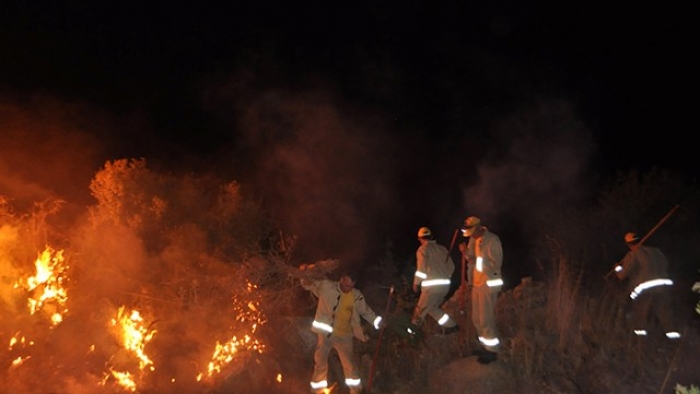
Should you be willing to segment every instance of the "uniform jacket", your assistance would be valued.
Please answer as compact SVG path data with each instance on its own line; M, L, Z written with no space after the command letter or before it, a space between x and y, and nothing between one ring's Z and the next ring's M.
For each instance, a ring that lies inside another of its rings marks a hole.
M492 283L497 284L502 282L501 269L503 257L502 245L499 237L495 234L485 229L483 235L479 238L470 237L468 242L466 256L468 263L468 279L469 283L475 286L480 286ZM482 259L480 268L477 262L477 242Z
M431 283L445 284L449 285L451 277L455 268L454 263L448 252L447 248L439 244L434 240L429 240L417 249L416 254L416 272L412 283L417 286L421 284L424 291L429 288ZM444 280L448 281L445 283L439 283Z
M641 245L633 247L624 257L615 269L616 275L621 280L629 278L629 285L633 292L634 298L646 288L655 287L655 283L663 285L668 285L672 284L667 273L669 263L666 257L659 248Z
M309 291L318 298L318 301L313 324L311 330L319 334L327 335L331 333L335 318L334 312L338 305L340 300L341 290L338 282L325 279L320 280L306 280L302 281L302 287ZM377 328L378 317L374 311L367 305L363 294L359 289L353 288L352 291L354 303L351 319L351 326L354 337L361 341L366 342L369 338L365 335L361 325L361 317L372 324Z

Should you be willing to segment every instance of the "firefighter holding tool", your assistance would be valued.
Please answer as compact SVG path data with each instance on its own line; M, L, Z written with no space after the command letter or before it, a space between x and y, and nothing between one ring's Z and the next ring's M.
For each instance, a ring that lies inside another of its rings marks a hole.
M638 336L644 337L650 334L650 316L656 317L662 326L665 336L670 339L678 339L682 336L677 329L673 320L671 301L671 289L673 283L667 272L669 263L666 257L659 248L643 245L637 234L633 232L627 232L624 237L624 241L629 249L629 251L614 269L617 278L621 280L628 280L630 291L629 296L632 301L632 322L633 333Z

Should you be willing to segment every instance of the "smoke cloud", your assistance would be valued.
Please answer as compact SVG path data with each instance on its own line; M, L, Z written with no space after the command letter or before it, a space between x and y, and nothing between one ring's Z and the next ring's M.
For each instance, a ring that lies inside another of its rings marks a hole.
M529 276L532 256L528 254L531 242L547 234L547 222L553 213L561 213L565 210L581 206L591 201L595 178L593 168L596 148L586 127L577 117L572 104L565 100L542 100L525 106L495 123L493 128L495 144L492 149L484 152L476 169L479 178L475 183L464 188L464 206L467 214L480 216L485 225L501 236L505 252L505 260L514 267L521 276Z
M298 236L298 248L296 258L305 262L328 258L340 259L342 264L363 265L374 263L368 260L383 244L392 221L399 214L402 204L397 188L399 181L398 142L372 114L353 109L328 93L319 92L296 95L279 92L267 92L252 102L240 124L245 136L242 142L254 153L254 188L264 200L264 205L270 208L275 220L284 232Z

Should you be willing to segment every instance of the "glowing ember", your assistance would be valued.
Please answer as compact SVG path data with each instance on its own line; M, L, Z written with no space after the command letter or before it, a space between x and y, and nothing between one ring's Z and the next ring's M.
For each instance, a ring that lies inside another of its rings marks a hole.
M15 336L10 339L9 348L9 350L12 350L15 346L19 344L23 346L27 344L31 345L35 344L31 341L27 341L24 336L19 337L19 333L18 332Z
M31 357L21 358L23 357L18 357L12 361L12 367L14 367L20 365L25 361Z
M63 315L68 312L65 306L67 299L67 293L63 286L67 279L67 271L69 267L64 264L63 250L56 251L47 246L45 250L40 254L35 263L36 271L36 275L28 278L24 281L19 281L15 284L15 288L22 288L33 294L28 300L28 307L32 315L41 309L48 313L53 326L57 325L63 321Z

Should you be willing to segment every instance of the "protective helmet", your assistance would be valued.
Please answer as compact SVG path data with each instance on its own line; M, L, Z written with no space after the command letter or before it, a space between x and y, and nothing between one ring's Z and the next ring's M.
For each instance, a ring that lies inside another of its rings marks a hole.
M464 237L470 237L473 233L476 227L480 225L481 223L480 218L479 218L475 216L470 216L465 219L464 228L462 229L462 233Z
M632 232L629 232L625 234L624 239L626 243L634 243L640 240L636 233Z
M423 238L432 236L432 234L431 230L427 227L421 227L418 231L418 236L419 238Z

